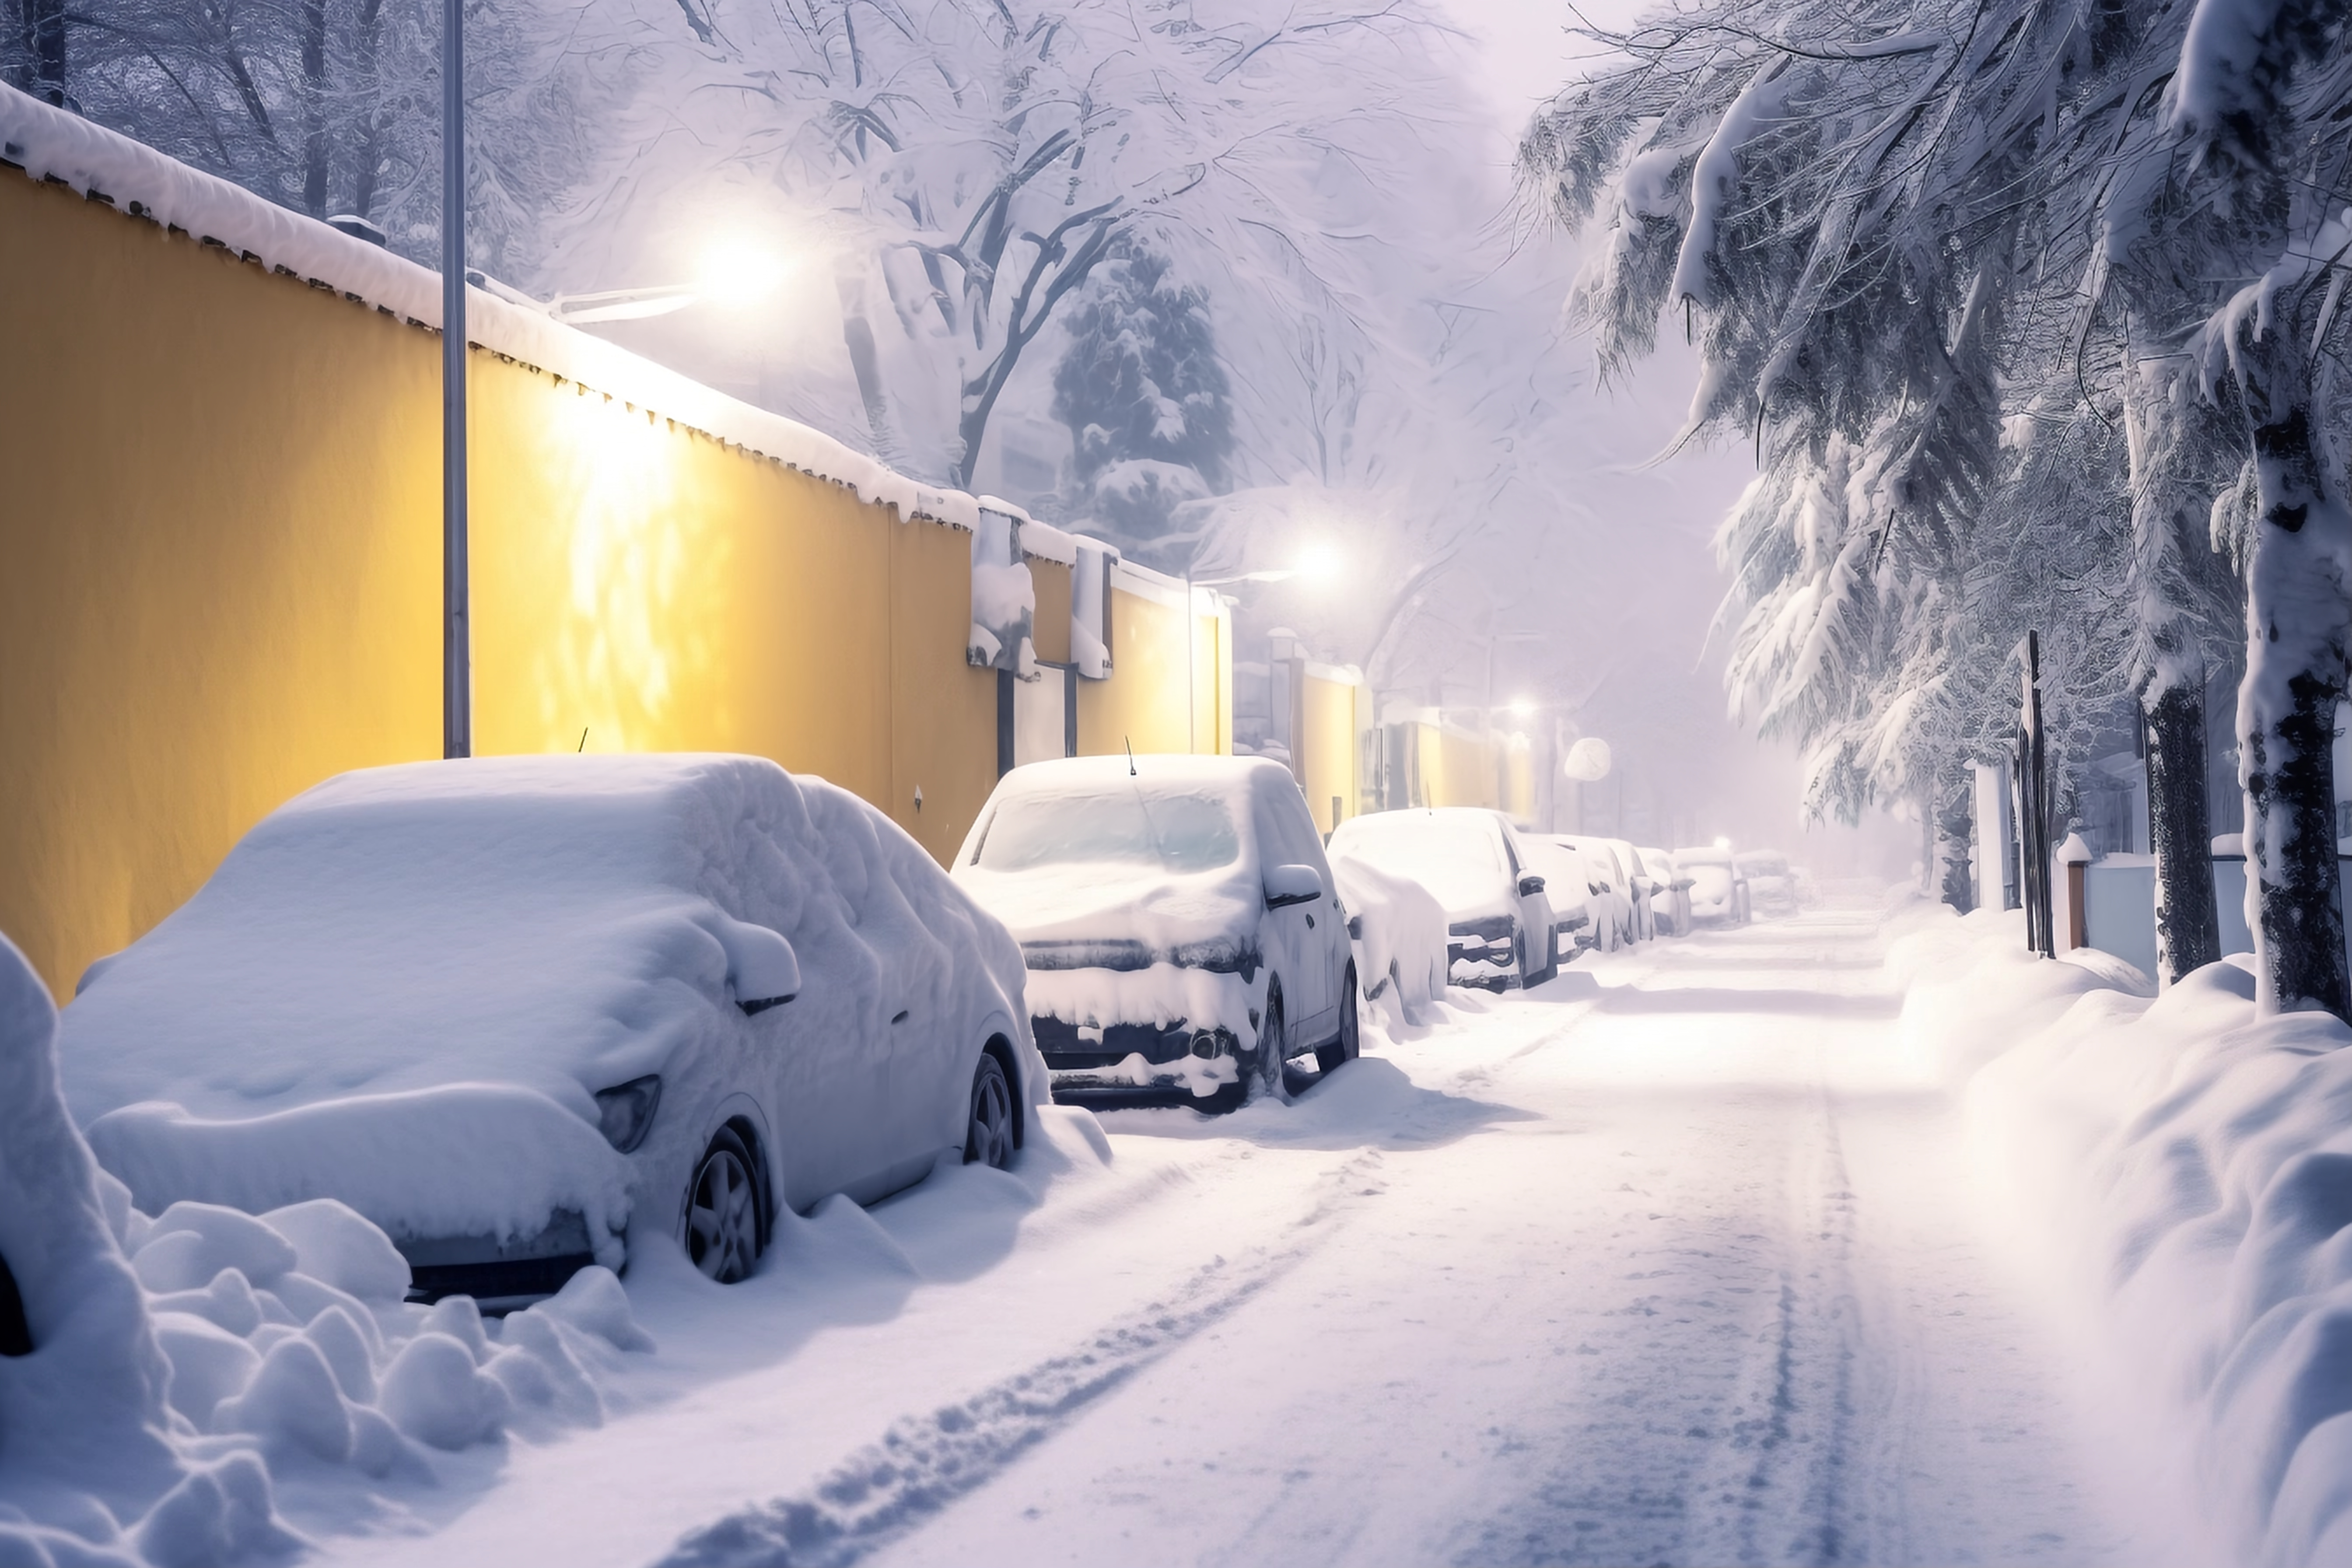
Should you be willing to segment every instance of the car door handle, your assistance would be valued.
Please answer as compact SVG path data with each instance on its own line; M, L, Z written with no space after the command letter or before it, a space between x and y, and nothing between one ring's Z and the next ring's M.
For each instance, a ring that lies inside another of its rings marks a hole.
M1316 925L1315 917L1309 912L1306 917L1306 923L1312 930Z
M909 1009L901 1009L891 1018L890 1023L895 1026L905 1021L909 1016Z

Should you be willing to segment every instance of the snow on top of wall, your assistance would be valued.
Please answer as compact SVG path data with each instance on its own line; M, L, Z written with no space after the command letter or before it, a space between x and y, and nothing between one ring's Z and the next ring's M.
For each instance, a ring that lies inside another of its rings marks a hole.
M52 182L298 278L331 288L352 300L437 331L442 323L442 279L436 273L13 89L0 85L0 155L34 179ZM809 426L748 405L591 335L477 289L467 292L468 342L856 491L863 499L897 508L902 519L923 518L971 530L982 501L968 494L928 487Z
M1033 519L1024 519L1020 531L1020 545L1024 556L1048 560L1075 568L1077 563L1079 541L1076 536Z

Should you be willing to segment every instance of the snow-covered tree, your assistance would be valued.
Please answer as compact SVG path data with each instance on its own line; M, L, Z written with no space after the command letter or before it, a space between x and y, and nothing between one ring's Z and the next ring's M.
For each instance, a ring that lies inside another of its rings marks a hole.
M1127 541L1146 541L1164 532L1175 507L1224 489L1234 447L1231 392L1205 292L1177 279L1170 258L1131 234L1118 239L1067 321L1067 342L1054 373L1053 415L1072 433L1073 515L1090 515Z
M2084 581L2129 630L2125 659L2150 724L2164 969L2174 975L2216 955L2205 845L2201 694L2206 668L2235 628L2227 574L2188 522L2227 479L2210 418L2183 377L2182 333L2212 305L2213 270L2178 246L2195 198L2198 163L2174 70L2202 37L2278 101L2271 148L2307 180L2332 163L2304 104L2327 100L2317 79L2287 89L2295 61L2321 59L2337 22L2286 15L2252 20L2223 7L1927 4L1851 8L1801 3L1680 10L1616 39L1628 62L1565 94L1533 127L1522 162L1571 223L1612 197L1612 232L1584 293L1606 366L1647 351L1661 310L1677 303L1700 331L1710 368L1693 426L1748 423L1767 462L1791 461L1782 431L1816 419L1860 442L1878 420L1912 427L1900 450L1974 483L1943 488L1952 508L1905 506L1882 535L1885 555L1948 574L1964 532L1985 560L2000 560L2000 531L2080 528L2046 502L2081 474L1982 462L1982 414L2000 400L2050 419L2060 389L2127 439L2130 536ZM1833 687L1814 707L1909 717L1923 711L1909 682L1944 678L1909 662L1892 693L1868 694L1890 666L1812 664ZM2048 580L2030 575L1944 602L1952 613L2048 601ZM1949 347L1979 308L1989 307L1994 374L1970 376ZM1820 575L1801 588L1827 604L1863 603ZM2239 181L2241 213L2281 205ZM2218 276L2252 277L2245 247ZM1998 526L1969 528L1971 508Z

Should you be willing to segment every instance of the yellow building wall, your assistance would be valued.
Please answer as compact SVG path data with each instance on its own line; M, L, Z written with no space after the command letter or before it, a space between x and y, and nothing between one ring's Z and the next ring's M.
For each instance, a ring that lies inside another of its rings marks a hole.
M1498 776L1494 747L1486 738L1435 725L1417 722L1413 726L1419 754L1422 804L1433 806L1475 806L1491 809L1498 806Z
M1081 755L1113 754L1130 746L1136 753L1232 752L1232 670L1229 621L1220 616L1196 616L1188 649L1183 612L1114 585L1110 591L1111 679L1078 681L1077 752Z
M0 923L62 997L89 960L129 943L187 898L247 828L295 793L348 768L437 756L441 744L438 337L52 186L0 176ZM994 783L994 673L965 666L970 536L858 501L851 492L478 350L472 367L474 690L478 752L599 750L703 749L750 752L835 780L883 807L937 856L950 854Z
M1347 816L1355 814L1360 794L1358 770L1360 754L1357 733L1357 702L1360 685L1327 680L1309 673L1305 678L1301 716L1297 730L1302 788L1319 831L1328 835Z
M1063 665L1070 661L1072 580L1072 569L1064 563L1037 557L1027 557L1035 598L1033 641L1036 659Z
M1501 776L1500 808L1517 820L1523 822L1532 820L1535 813L1535 784L1532 750L1524 737L1515 737L1499 751Z

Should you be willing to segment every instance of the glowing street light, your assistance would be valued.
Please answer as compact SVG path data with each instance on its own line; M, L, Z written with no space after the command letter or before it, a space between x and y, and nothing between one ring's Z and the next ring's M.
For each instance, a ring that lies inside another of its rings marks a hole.
M706 249L693 282L560 295L541 307L553 319L574 325L657 317L705 301L738 310L754 307L771 299L791 271L789 264L772 251L745 239L724 239Z

